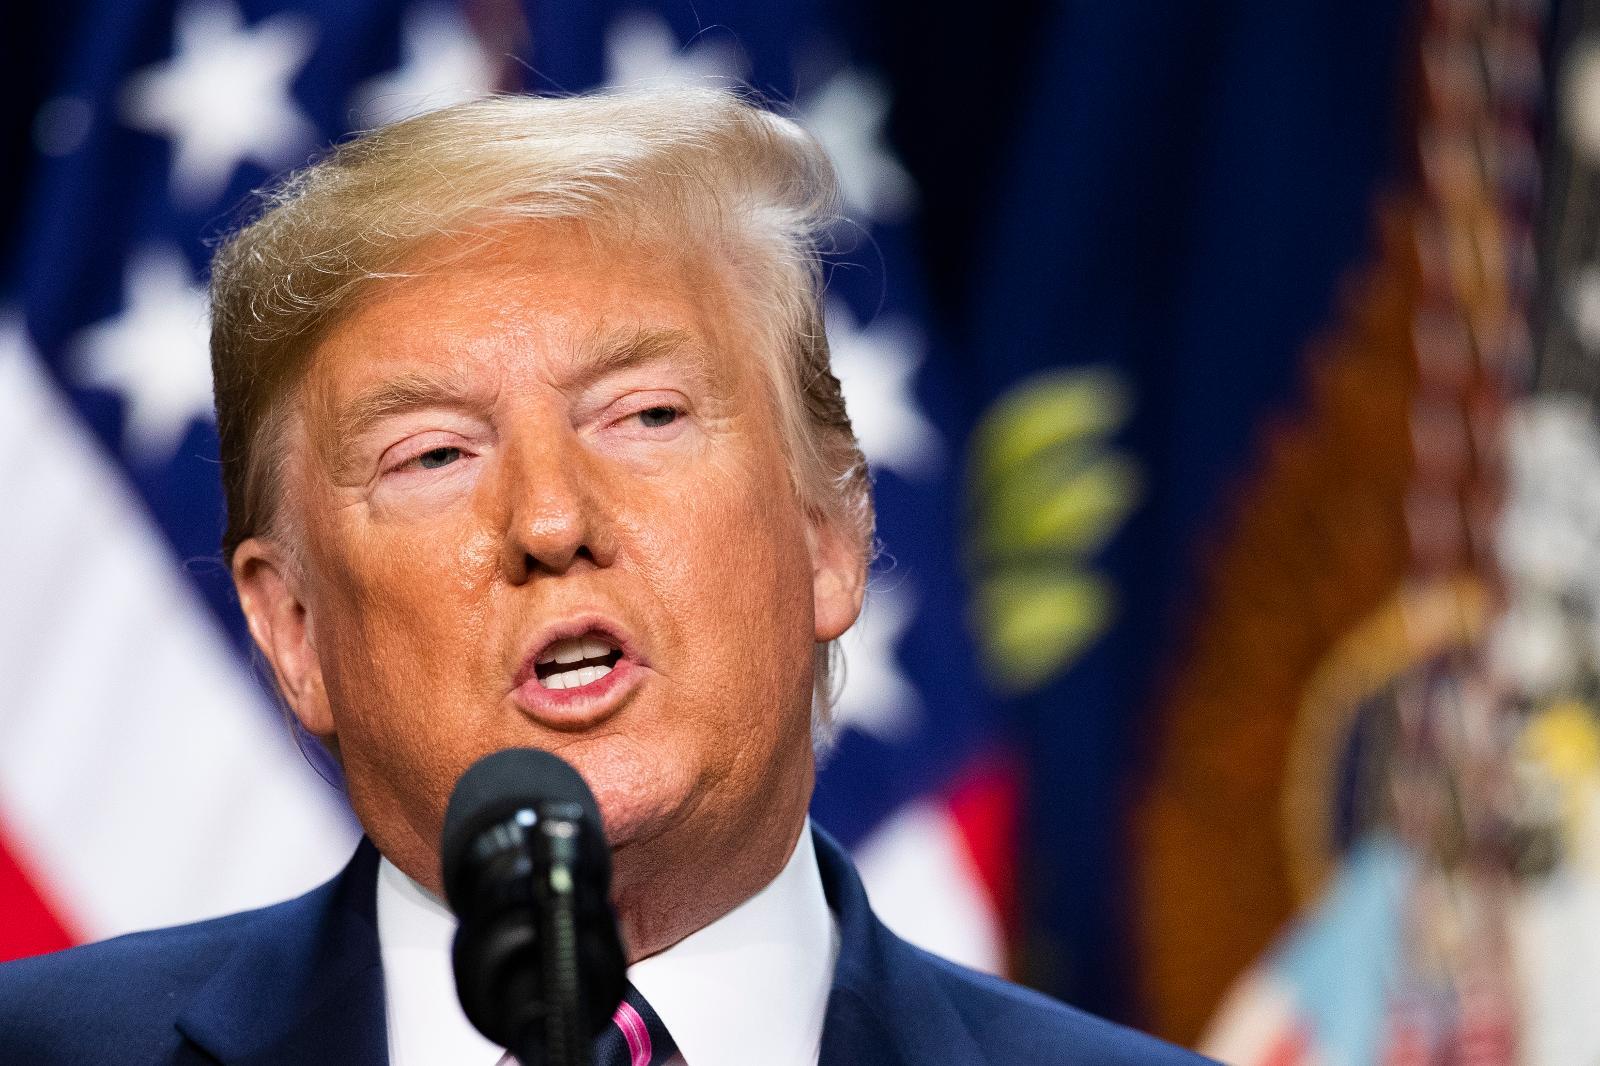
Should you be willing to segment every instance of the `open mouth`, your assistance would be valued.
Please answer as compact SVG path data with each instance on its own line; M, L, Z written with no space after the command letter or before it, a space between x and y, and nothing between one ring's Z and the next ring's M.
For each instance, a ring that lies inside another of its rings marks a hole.
M536 657L535 671L538 682L543 688L558 690L577 688L593 683L611 672L621 658L623 652L606 637L598 633L588 633L579 637L565 638L554 642Z

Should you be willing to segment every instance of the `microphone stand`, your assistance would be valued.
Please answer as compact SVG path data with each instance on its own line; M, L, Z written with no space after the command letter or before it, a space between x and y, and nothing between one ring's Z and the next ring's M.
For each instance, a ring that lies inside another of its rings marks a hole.
M535 871L532 884L541 920L537 934L545 947L541 953L543 1002L532 1020L523 1029L513 1053L522 1066L592 1066L592 1048L588 1033L580 978L575 873L578 852L580 812L562 810L563 805L549 804L537 815L534 823L522 837Z
M451 955L458 997L466 1017L478 1031L527 1066L592 1066L592 1040L612 1022L612 1012L626 991L626 959L609 894L611 858L598 805L580 774L554 754L531 748L511 748L482 757L459 778L447 809L440 853L447 899L459 920Z

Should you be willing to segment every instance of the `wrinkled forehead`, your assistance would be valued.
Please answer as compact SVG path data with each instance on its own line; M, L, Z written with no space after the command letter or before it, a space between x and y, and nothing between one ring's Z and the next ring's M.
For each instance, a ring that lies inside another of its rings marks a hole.
M504 381L565 385L582 376L644 360L672 360L720 390L742 391L754 376L753 355L729 293L727 272L711 252L619 238L571 224L539 221L501 230L433 240L403 261L389 276L373 279L312 348L300 396L309 423L334 427L361 396L383 382L429 378L460 386L494 387Z

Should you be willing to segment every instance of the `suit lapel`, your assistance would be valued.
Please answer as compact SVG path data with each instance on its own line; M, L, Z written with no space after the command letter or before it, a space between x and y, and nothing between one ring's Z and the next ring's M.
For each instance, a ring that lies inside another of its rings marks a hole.
M851 988L842 988L836 985L830 996L825 1016L819 1066L909 1066L897 1035L875 1008L870 998Z
M887 929L871 910L863 886L843 848L813 826L819 865L829 904L839 923L840 949L825 1018L819 1066L922 1066L926 1064L983 1061L970 1033L959 1023L959 1012L933 978L930 961Z
M283 1063L298 1066L387 1066L387 1041L382 973L375 918L377 851L365 838L340 876L303 897L258 913L223 966L207 982L179 1018L178 1027L184 1036L226 1066L266 1066Z
M388 1066L385 1003L375 912L377 851L365 838L340 876L303 897L258 913L223 966L209 979L179 1018L178 1027L194 1045L227 1066ZM982 1060L970 1034L959 1022L959 1013L933 977L930 962L885 927L872 912L860 881L844 850L825 833L812 828L827 901L839 922L840 951L824 1022L820 1066L904 1066Z

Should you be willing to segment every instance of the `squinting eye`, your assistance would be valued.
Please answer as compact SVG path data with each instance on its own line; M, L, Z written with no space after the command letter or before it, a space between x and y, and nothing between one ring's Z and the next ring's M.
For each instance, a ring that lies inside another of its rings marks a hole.
M420 468L427 469L437 469L448 465L461 458L461 449L456 447L440 447L425 452L418 456L415 461Z
M639 417L642 424L648 428L661 428L667 426L677 419L680 413L676 408L668 406L659 406L650 408L640 412Z

